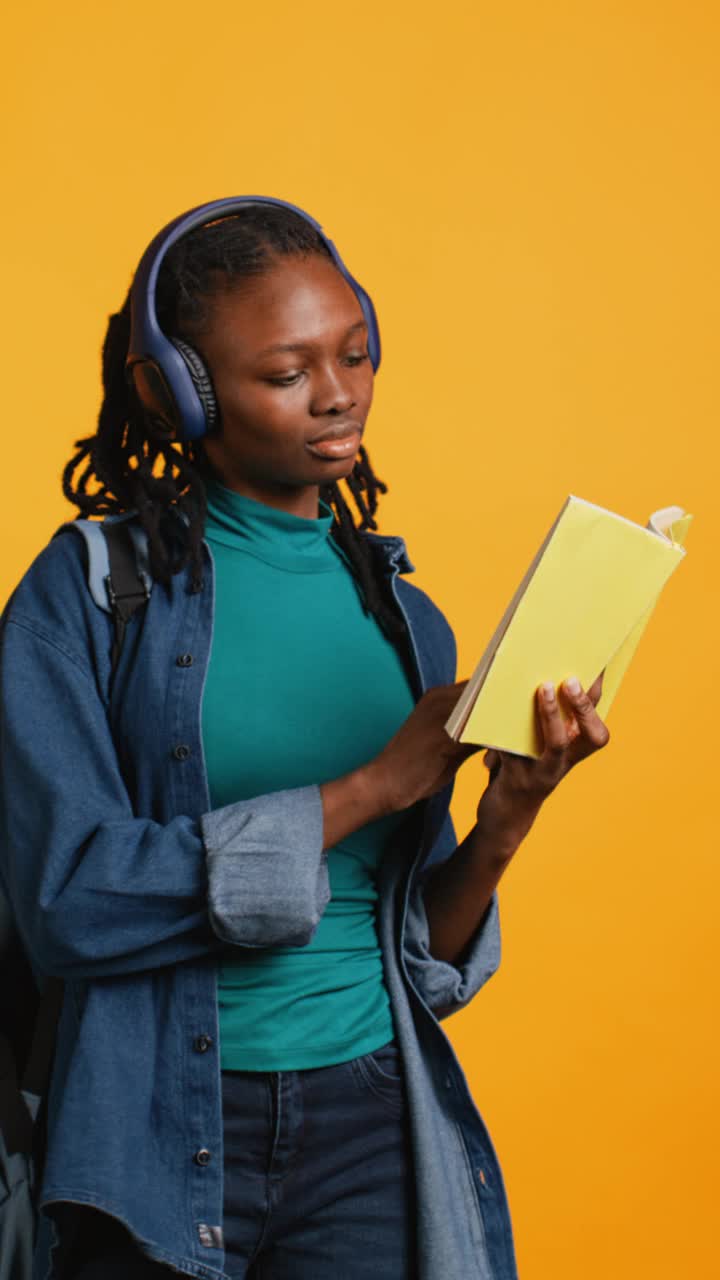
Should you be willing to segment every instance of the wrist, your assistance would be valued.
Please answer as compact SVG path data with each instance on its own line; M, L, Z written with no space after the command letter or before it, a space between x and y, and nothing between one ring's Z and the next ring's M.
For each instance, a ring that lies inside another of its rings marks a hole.
M384 782L383 769L378 763L376 758L364 765L360 767L352 773L354 791L357 803L370 815L366 821L372 821L396 811Z
M331 848L352 833L382 815L373 784L373 774L368 772L367 767L362 767L340 778L321 784L320 791L323 808L323 849Z
M484 851L484 856L499 865L504 865L510 860L530 830L540 810L542 802L537 800L531 802L528 798L514 797L511 801L493 786L486 789L478 806L475 826L473 830L473 844Z

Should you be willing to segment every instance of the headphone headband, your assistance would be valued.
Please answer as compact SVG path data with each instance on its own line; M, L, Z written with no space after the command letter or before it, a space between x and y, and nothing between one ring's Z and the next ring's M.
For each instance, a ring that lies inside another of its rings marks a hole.
M246 196L216 200L196 207L174 219L158 232L146 249L136 270L131 289L131 334L126 366L127 377L144 409L150 414L161 418L171 426L179 439L198 439L211 430L217 421L218 413L210 378L197 352L187 344L166 336L158 324L155 302L159 271L167 251L178 239L201 225L236 213L249 206L273 206L291 210L305 220L320 236L338 269L356 294L368 327L368 352L374 371L378 368L381 356L380 341L376 315L371 299L346 268L337 250L318 222L297 206L273 197Z

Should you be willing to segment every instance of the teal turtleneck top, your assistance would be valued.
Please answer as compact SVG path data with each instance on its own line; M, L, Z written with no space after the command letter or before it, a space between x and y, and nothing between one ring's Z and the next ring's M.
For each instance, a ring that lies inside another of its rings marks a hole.
M213 640L202 710L203 745L213 808L258 795L335 779L375 757L410 713L415 703L399 656L372 616L365 614L354 578L329 533L333 512L322 502L317 519L293 516L214 484L209 490L206 535L215 563L216 600ZM229 948L223 953L218 988L222 1068L239 1070L292 1070L335 1064L372 1051L392 1038L393 1026L375 923L376 873L383 853L402 821L403 814L374 821L327 852L331 897L311 942L303 947Z

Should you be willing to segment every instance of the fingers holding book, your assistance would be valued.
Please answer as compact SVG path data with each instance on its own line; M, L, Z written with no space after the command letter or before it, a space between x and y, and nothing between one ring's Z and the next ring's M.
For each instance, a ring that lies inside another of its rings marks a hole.
M538 715L544 747L541 763L552 759L562 764L561 776L578 761L607 745L611 735L596 709L602 692L603 672L586 692L577 678L572 677L562 682L557 691L552 683L542 684L537 692Z
M549 682L540 686L535 693L541 752L536 758L491 748L485 753L484 762L489 771L488 786L480 801L477 816L501 829L504 820L509 827L526 827L542 803L574 765L609 743L609 731L596 710L602 691L602 673L586 692L578 681L566 680L557 688Z

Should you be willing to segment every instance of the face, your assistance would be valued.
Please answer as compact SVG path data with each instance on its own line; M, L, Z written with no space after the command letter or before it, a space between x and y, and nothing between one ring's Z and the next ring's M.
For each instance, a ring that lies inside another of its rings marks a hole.
M267 273L242 282L238 288L211 300L209 324L194 342L209 367L220 409L220 429L204 439L205 454L221 483L239 493L299 515L316 517L319 486L350 474L357 455L373 393L373 371L367 352L367 328L355 293L329 259L319 255L279 258Z

